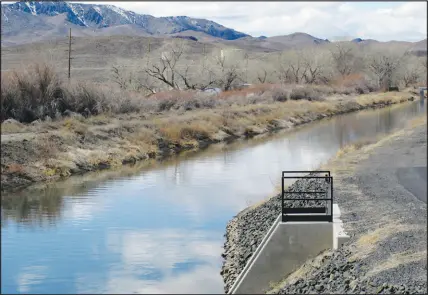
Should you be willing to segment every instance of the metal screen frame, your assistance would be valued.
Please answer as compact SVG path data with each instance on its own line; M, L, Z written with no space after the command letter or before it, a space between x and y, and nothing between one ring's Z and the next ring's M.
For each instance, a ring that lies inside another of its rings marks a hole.
M333 222L333 178L331 175L330 171L320 171L282 171L282 183L281 204L282 222L292 221L307 222L321 221L328 222ZM296 192L286 191L284 181L287 179L325 179L329 186L327 191L308 191ZM330 201L330 206L316 207L303 207L293 208L284 206L286 201L294 201L297 200ZM291 195L300 194L325 194L327 197L319 198L307 198L301 199L297 198L285 197L285 194ZM288 176L291 174L311 174L313 175L297 176ZM324 176L316 176L312 174L324 174Z

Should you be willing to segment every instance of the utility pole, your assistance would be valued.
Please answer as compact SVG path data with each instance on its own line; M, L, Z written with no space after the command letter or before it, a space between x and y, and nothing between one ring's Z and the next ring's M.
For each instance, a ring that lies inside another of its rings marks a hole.
M206 45L204 42L203 49L203 70L205 69L206 63L206 58L207 60L206 55Z
M249 56L247 52L246 52L244 56L246 62L245 69L245 76L246 84L248 84L248 62Z
M69 28L69 42L68 59L68 78L70 81L71 75L71 28Z
M151 48L150 37L148 40L148 48L147 61L147 65L146 65L148 68L149 64L150 54Z

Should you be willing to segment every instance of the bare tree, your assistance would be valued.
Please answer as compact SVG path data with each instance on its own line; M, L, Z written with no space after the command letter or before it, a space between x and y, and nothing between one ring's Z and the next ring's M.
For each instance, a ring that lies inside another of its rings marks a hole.
M375 77L377 81L378 87L382 88L387 89L392 86L394 74L395 74L397 69L400 64L402 56L397 56L399 55L389 52L384 51L375 53L368 57L368 67L371 72Z
M117 84L122 89L126 89L127 87L127 82L125 78L123 76L120 69L116 66L113 66L112 68L113 82Z
M301 83L306 75L307 69L307 64L304 59L301 52L292 52L291 55L291 59L288 60L288 66L291 73L291 76L296 84L297 84Z
M334 48L330 50L331 55L334 66L337 72L343 77L349 75L355 71L355 64L357 59L355 52L355 48L352 44L336 43Z
M206 61L201 63L197 60L196 65L190 66L192 65L186 65L182 71L178 70L177 69L177 73L182 80L184 84L185 89L200 90L204 90L209 87L214 86L217 82L214 71L210 69L209 65L207 65Z
M161 57L157 63L149 64L145 71L150 76L169 86L170 88L175 89L181 89L176 79L176 73L177 75L176 67L182 56L184 51L184 47L182 42L178 43L180 44L173 43L169 51L162 52Z
M266 70L267 69L263 69L257 73L257 79L259 83L262 83L260 84L266 83L267 76L268 74Z
M144 94L149 95L157 93L156 87L156 83L144 72L139 74L133 72L125 73L123 70L116 66L112 67L113 82L117 84L121 89L147 92Z
M293 83L300 84L306 82L314 82L320 69L320 66L314 58L313 56L310 56L309 52L297 51L292 50L284 53L281 64L279 66L279 74L281 78L287 83Z
M238 79L240 75L238 72L238 68L235 66L234 66L230 68L224 73L224 75L220 81L222 83L220 84L225 92L231 89L234 82Z
M280 54L277 71L279 80L286 83L294 83L298 84L305 83L317 83L323 80L324 70L326 62L326 58L324 52L311 48L311 49L296 51L290 51Z
M284 52L280 52L282 53L279 53L277 64L277 77L281 83L285 83L289 82L291 76L289 67L284 62Z
M313 49L313 48L302 52L301 59L302 57L302 64L304 69L303 73L303 77L306 83L310 84L319 83L322 79L324 75L324 71L326 58L323 51L319 49Z
M219 54L213 56L216 69L217 80L217 84L225 91L231 90L234 83L238 81L242 81L242 73L240 68L239 63L242 59L238 57L230 52L226 52L222 49Z
M229 64L224 54L215 55L209 58L204 48L203 56L194 59L195 55L187 51L187 47L182 43L173 42L168 51L163 52L160 59L155 63L149 61L145 71L147 75L158 81L162 84L170 88L180 90L203 90L212 86L220 86L228 90L239 75L237 68Z
M419 65L420 59L417 57L409 55L408 55L404 57L400 67L397 69L398 73L397 74L397 78L403 83L405 87L408 87L416 84L421 80L423 71L420 64Z

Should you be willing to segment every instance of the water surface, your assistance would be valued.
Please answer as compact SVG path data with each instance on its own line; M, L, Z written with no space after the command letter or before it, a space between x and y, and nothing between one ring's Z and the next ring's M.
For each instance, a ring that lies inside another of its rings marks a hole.
M339 148L348 143L388 133L403 126L417 114L427 110L417 102L398 106L349 114L309 124L290 132L284 132L247 141L216 145L198 153L188 153L161 163L151 162L139 167L126 167L121 170L89 174L82 177L74 177L41 191L25 191L19 194L2 196L1 210L2 216L1 231L1 293L223 293L223 283L220 275L222 246L227 222L242 209L273 194L279 181L281 170L302 170L315 169L336 153Z

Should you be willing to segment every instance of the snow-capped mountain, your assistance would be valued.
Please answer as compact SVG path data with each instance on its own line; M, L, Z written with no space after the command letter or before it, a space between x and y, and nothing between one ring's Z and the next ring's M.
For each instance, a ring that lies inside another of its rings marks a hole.
M42 29L45 23L49 27L56 22L49 19L59 15L65 15L65 21L82 28L96 29L109 28L117 26L129 25L139 28L145 33L152 35L157 35L172 34L190 30L205 33L209 35L227 40L234 40L248 35L223 26L210 20L192 18L185 16L163 17L154 17L150 15L144 15L122 9L112 5L106 5L73 3L61 1L45 1L41 2L18 2L11 4L1 4L1 17L2 33L11 34L19 34L19 30L26 26L18 23L21 21L31 25L34 30Z

